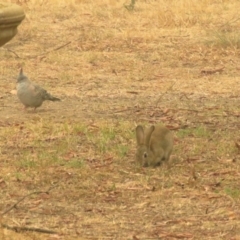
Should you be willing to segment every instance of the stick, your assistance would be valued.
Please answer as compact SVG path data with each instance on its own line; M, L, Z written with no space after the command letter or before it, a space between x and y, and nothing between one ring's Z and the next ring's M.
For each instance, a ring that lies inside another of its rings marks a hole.
M15 232L26 231L33 231L42 233L53 234L57 234L58 232L50 230L40 228L28 227L24 227L10 226L6 224L1 224L2 227L7 229L17 231Z
M234 18L230 20L221 25L220 28L222 28L226 25L230 24L231 23L237 22L240 18L236 18L235 20Z
M60 45L60 46L53 49L45 52L42 54L39 55L45 55L58 50L65 47L66 46L67 46L73 42L71 41L70 41L62 45Z
M19 55L13 51L7 48L5 48L6 50L14 54L17 58L22 58L20 57L19 56Z
M156 107L157 107L159 102L162 98L168 91L173 89L173 87L176 83L176 80L166 91L162 94L156 102Z
M44 193L49 194L49 191L56 187L56 185L52 187L51 187L46 191L39 191L33 192L24 196L21 198L14 204L7 209L1 214L2 216L6 214L12 210L14 208L21 202L26 198L30 196L35 194L39 194Z
M2 227L7 229L17 231L15 232L24 231L33 231L43 233L53 234L57 234L57 232L55 231L45 229L30 227L26 227L10 226L6 224L1 224ZM2 216L6 214L12 210L14 208L21 202L26 198L30 196L35 194L39 194L44 193L49 194L50 191L58 185L55 185L51 187L46 191L39 191L33 192L24 196L17 201L17 202L7 209L1 214Z

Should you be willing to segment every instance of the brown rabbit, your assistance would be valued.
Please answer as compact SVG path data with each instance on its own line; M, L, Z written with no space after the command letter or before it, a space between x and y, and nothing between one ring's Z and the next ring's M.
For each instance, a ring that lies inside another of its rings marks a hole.
M136 158L139 163L144 167L151 166L155 167L160 165L162 161L168 161L172 151L173 147L173 135L171 131L167 128L163 126L152 126L146 130L144 132L144 128L140 125L139 124L136 128L137 149Z

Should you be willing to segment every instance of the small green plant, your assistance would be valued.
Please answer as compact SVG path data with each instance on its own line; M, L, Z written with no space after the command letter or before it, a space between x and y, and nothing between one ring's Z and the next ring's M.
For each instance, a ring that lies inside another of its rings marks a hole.
M131 0L131 3L127 5L124 5L125 8L129 11L133 11L135 6L136 0Z
M109 188L108 190L111 191L115 191L116 190L116 186L114 182Z
M99 60L99 57L97 53L91 52L85 57L87 58L89 63L93 65L96 65Z
M21 181L24 177L22 173L18 172L16 172L15 175L16 179Z

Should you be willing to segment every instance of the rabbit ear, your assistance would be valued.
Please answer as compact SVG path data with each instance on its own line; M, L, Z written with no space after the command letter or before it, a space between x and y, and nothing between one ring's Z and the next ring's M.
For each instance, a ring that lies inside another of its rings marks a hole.
M138 147L139 145L143 145L144 143L144 131L142 126L140 125L139 124L136 128L136 135L137 143Z
M156 127L152 126L146 131L145 141L145 145L149 147L150 145L150 141L152 132L156 129L154 128Z

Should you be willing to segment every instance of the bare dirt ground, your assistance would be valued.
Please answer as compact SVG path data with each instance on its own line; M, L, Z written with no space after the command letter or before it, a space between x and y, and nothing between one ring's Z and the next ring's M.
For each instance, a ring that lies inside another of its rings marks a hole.
M207 239L240 239L240 167L239 163L240 141L239 77L240 35L236 33L240 26L238 17L239 1L227 2L203 1L196 3L189 1L136 1L132 11L127 2L101 1L33 1L16 1L25 9L26 18L21 25L17 36L0 50L0 140L0 192L0 206L2 213L1 239ZM169 167L164 165L158 168L142 168L135 163L135 128L137 124L154 124L159 122L168 126L175 133L175 146ZM16 79L21 66L31 80L42 86L55 96L62 98L61 102L46 102L36 111L24 110L15 93ZM19 228L19 233L6 229L6 225ZM55 231L53 233L40 233L38 229ZM11 211L5 212L15 204ZM22 202L17 202L26 195Z

